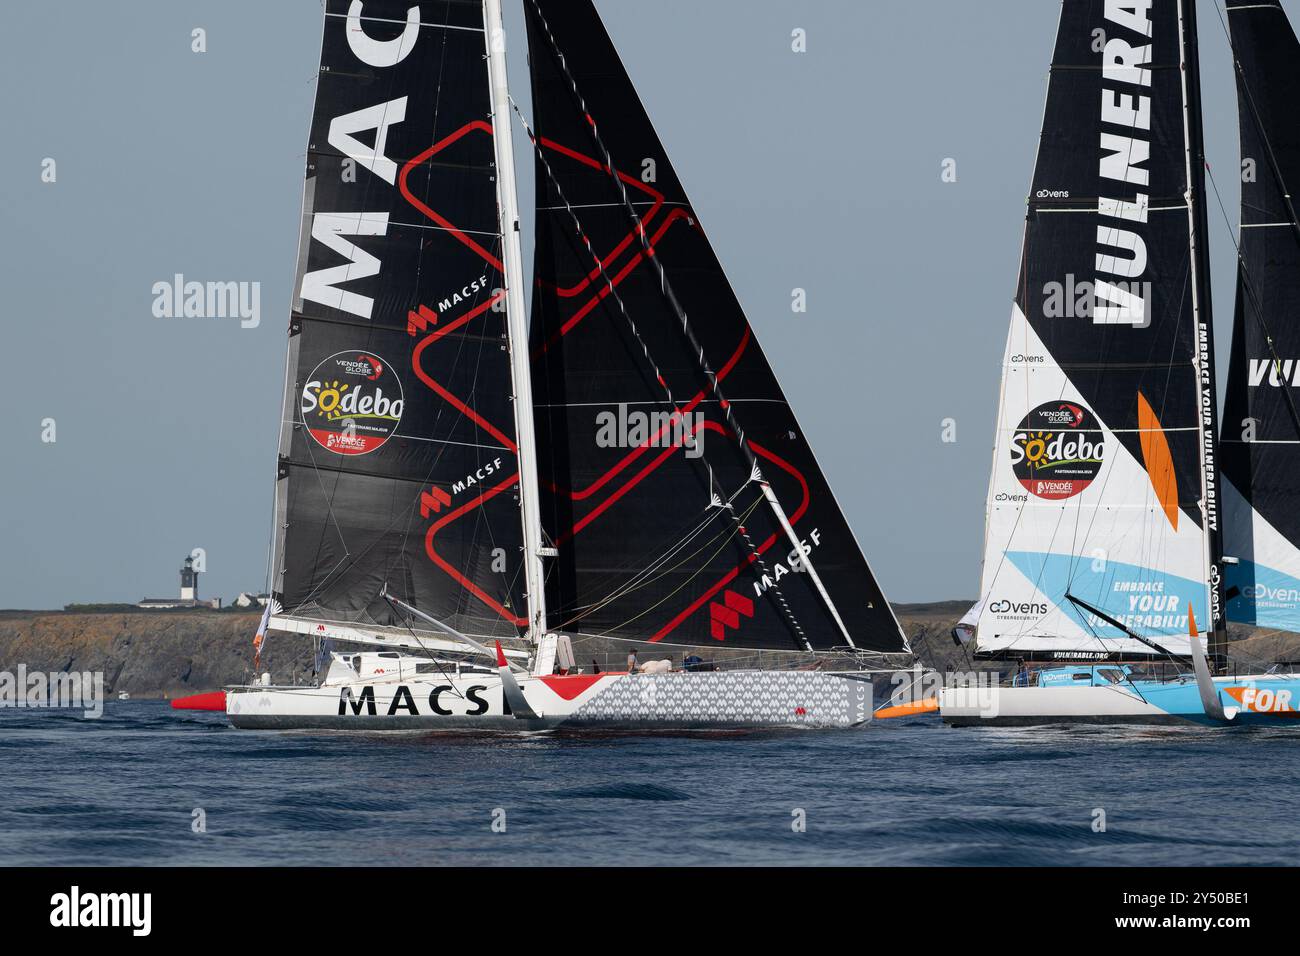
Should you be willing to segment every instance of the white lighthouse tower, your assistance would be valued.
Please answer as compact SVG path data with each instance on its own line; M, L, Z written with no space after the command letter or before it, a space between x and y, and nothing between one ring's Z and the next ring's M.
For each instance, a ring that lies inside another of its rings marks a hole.
M194 566L194 558L190 556L185 559L184 564L180 571L181 578L180 597L181 602L197 602L197 580L199 572Z

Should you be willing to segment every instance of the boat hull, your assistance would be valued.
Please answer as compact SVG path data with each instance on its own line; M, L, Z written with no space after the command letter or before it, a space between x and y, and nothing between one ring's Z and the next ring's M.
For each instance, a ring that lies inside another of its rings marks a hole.
M602 730L690 730L795 727L825 729L854 727L871 719L872 688L869 675L813 672L735 671L706 673L612 674L518 678L518 685L532 717L516 716L496 675L478 674L460 677L302 687L241 687L228 690L226 711L232 726L249 730L450 731L522 732L568 728Z
M952 726L1024 726L1069 723L1092 724L1182 724L1223 725L1222 721L1207 716L1194 680L1186 679L1168 682L1138 681L1133 684L1093 686L965 688L944 688L939 695L939 710L943 720ZM1225 710L1236 715L1230 722L1235 725L1295 724L1300 715L1300 679L1269 674L1216 678L1214 682Z

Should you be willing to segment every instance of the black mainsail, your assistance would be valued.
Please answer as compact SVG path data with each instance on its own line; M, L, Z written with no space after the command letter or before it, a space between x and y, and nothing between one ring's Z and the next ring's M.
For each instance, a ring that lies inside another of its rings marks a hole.
M1161 653L1129 631L1175 653L1187 654L1189 615L1223 633L1217 588L1219 551L1214 373L1207 263L1195 8L1191 0L1063 0L1042 131L1029 199L1020 273L1004 361L976 643L981 655L1030 659L1135 658Z
M531 335L544 528L558 555L551 562L547 598L552 629L672 643L791 649L853 646L887 652L906 649L904 639L757 341L594 7L588 0L526 0L537 153L537 252Z
M346 639L399 644L424 615L471 635L540 638L542 629L660 641L760 648L903 650L907 644L865 561L590 3L526 3L539 127L538 277L529 374L520 349L521 282L509 283L508 266L519 262L513 192L495 158L509 153L501 123L508 103L502 58L485 31L483 0L329 0L310 142L277 479L272 628ZM553 556L547 589L552 615L527 577L540 581L542 554ZM536 491L544 498L545 549L529 511ZM541 458L539 482L526 462L535 447Z
M1237 74L1242 181L1237 297L1222 437L1225 486L1225 553L1237 561L1225 568L1226 604L1230 620L1300 632L1300 496L1295 479L1300 469L1300 273L1300 226L1297 222L1292 190L1300 183L1300 44L1278 0L1228 0L1227 11Z
M521 535L515 429L503 299L502 256L482 0L327 0L318 88L310 133L299 260L289 331L290 344L277 482L277 527L271 591L283 610L274 627L353 638L356 629L332 629L327 625L406 625L382 594L386 592L468 633L513 637L528 623L521 587Z

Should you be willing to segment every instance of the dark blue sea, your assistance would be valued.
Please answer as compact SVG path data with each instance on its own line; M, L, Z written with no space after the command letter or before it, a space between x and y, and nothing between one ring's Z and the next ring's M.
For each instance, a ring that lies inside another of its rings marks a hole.
M729 735L547 736L344 735L234 731L220 714L173 712L165 703L112 701L99 721L60 711L0 710L0 864L248 865L657 864L772 865L863 864L963 865L1290 864L1298 858L1300 822L1294 803L1300 778L1300 733L1283 730L1123 729L949 729L930 717L874 724L858 731ZM797 810L806 821L806 832L794 832Z

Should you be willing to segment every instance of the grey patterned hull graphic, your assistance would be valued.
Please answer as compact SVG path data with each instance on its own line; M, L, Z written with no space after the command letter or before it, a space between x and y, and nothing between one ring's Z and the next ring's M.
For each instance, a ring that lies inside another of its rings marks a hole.
M872 685L866 678L810 672L752 672L693 673L688 680L674 679L675 675L636 675L620 681L594 699L578 707L564 723L568 725L637 724L687 726L777 726L850 727L870 719Z

